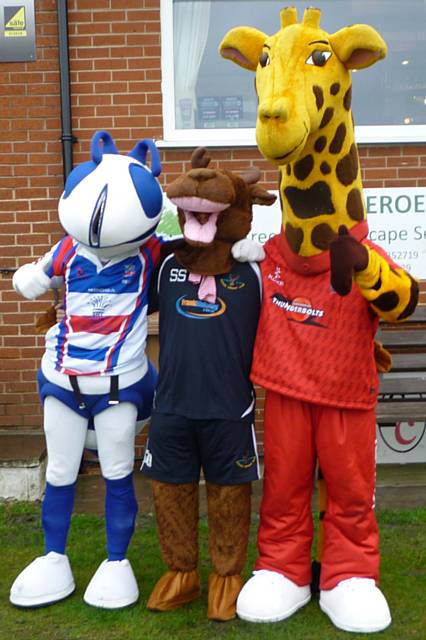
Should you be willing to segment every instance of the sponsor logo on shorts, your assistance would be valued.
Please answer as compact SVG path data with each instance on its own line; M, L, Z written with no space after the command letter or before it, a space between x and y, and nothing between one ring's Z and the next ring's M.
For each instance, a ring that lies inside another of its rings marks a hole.
M200 319L207 319L217 317L223 314L226 310L226 304L221 298L217 298L216 302L212 303L196 299L190 298L184 295L179 298L176 302L176 308L179 314L189 318Z
M145 450L142 466L146 466L149 468L153 467L152 466L152 454L148 448L145 449Z
M256 456L254 455L252 456L244 456L241 458L237 460L235 464L240 468L242 469L246 469L250 468L256 464Z
M325 328L327 326L321 322L318 322L317 319L322 318L326 315L323 309L313 307L309 299L302 297L296 297L291 300L285 297L280 293L274 293L271 297L273 304L286 313L289 320L309 325Z
M226 289L231 291L235 291L240 289L246 286L246 283L240 279L240 276L229 273L228 275L220 279L220 284Z

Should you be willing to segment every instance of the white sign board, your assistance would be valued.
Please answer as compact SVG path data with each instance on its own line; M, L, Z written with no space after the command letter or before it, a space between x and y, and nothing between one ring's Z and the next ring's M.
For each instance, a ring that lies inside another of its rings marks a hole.
M377 463L426 463L426 422L412 422L398 422L392 425L377 425Z
M405 268L415 277L426 279L426 188L384 188L382 189L364 189L364 193L369 227L369 238L384 249L396 263ZM262 244L274 235L280 232L281 222L281 212L278 196L275 204L270 207L255 205L252 229L250 236ZM277 196L279 192L273 191Z

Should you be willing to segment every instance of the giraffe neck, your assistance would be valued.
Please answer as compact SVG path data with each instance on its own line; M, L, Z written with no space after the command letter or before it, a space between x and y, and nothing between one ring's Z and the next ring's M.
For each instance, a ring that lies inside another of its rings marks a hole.
M351 110L339 116L338 125L334 119L314 133L309 136L302 153L296 161L280 168L281 174L280 194L282 202L282 220L284 232L290 246L295 253L304 256L316 255L328 249L329 243L337 233L340 225L345 225L350 229L366 217L362 196L362 184L357 149L355 144Z

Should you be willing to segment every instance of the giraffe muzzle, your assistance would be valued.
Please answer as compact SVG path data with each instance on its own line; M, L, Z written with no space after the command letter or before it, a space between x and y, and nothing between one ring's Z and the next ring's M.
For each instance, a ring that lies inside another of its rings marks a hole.
M260 119L264 124L271 120L277 120L284 123L289 119L290 107L290 100L287 98L278 98L278 99L262 102L259 106L258 114Z

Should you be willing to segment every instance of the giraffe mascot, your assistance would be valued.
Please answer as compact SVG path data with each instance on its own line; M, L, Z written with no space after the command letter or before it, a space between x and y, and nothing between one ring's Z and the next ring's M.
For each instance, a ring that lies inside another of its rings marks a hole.
M379 589L379 541L374 509L375 469L375 410L378 388L374 341L379 318L392 322L405 320L414 310L418 299L418 284L367 238L368 229L351 110L351 69L363 69L385 57L387 45L373 27L355 24L330 34L320 28L320 10L308 8L299 24L295 7L281 11L281 29L272 37L250 27L236 27L226 34L220 46L220 55L256 73L256 89L259 100L256 129L257 143L264 157L279 167L283 231L266 244L266 258L262 264L264 296L252 367L252 380L266 388L265 419L265 476L258 537L259 554L253 576L244 586L237 603L237 614L251 622L274 622L289 617L310 600L312 521L310 506L315 465L318 460L327 487L327 505L323 523L324 536L319 605L339 629L355 632L377 632L392 623L386 599Z

